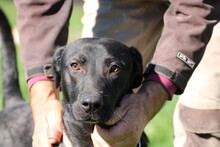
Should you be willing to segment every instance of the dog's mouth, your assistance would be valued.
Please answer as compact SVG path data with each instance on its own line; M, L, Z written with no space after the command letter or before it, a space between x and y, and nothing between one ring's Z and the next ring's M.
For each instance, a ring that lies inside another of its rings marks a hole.
M107 115L101 114L90 114L86 113L88 114L84 114L84 116L80 116L76 117L77 120L85 123L94 124L104 124L108 121L109 121L112 115L106 114Z
M69 110L72 114L75 119L76 120L84 123L91 124L105 124L110 120L113 115L115 110L115 106L114 104L110 104L107 102L103 103L101 106L97 107L94 106L89 109L85 109L87 108L87 105L83 103L81 103L81 101L70 104L68 104Z
M114 110L112 109L106 109L105 107L99 110L100 111L90 112L86 112L82 110L77 109L73 107L72 111L75 119L78 121L90 124L104 124L108 121L109 121L112 116L113 116L114 112Z
M94 125L96 124L102 128L108 129L112 126L108 124L106 122L110 120L111 119L101 120L88 119L86 120L81 120L82 122L87 124Z
M81 120L82 122L90 124L104 124L109 120L104 121L106 120L97 120L91 119L87 119L85 120Z

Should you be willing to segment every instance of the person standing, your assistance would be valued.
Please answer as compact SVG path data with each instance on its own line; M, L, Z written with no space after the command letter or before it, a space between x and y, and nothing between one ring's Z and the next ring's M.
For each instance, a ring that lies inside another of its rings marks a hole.
M137 47L143 56L144 64L148 65L145 72L143 84L138 92L127 97L116 111L122 118L114 116L108 123L114 126L109 130L102 129L96 126L92 135L92 139L95 146L136 146L139 140L140 136L148 122L155 116L167 100L171 100L174 93L179 94L183 92L190 77L203 56L204 50L211 36L213 27L219 19L219 0L204 2L200 0L189 1L185 0L170 0L169 9L167 0L148 0L144 1L140 0L109 1L103 0L84 0L84 16L82 20L84 25L83 33L83 37L111 37L129 45ZM22 57L31 96L31 105L35 123L35 128L33 136L33 147L49 146L60 141L62 136L62 130L61 115L62 107L58 99L58 91L54 87L53 79L50 72L53 54L57 47L67 44L69 18L72 10L72 0L34 0L30 1L22 0L14 0L18 13L17 18L19 32L21 40L22 53ZM164 33L161 34L162 28Z

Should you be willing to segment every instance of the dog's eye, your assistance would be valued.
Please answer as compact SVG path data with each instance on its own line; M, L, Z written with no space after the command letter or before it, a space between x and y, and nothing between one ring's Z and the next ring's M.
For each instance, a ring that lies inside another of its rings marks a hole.
M72 69L75 70L80 70L80 66L76 63L72 63L71 66Z
M110 73L118 73L120 71L120 67L116 65L113 65L110 70Z

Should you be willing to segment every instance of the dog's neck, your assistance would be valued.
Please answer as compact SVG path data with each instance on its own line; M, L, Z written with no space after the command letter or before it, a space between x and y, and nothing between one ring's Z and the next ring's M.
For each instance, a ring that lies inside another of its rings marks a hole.
M61 147L73 147L73 146L66 134L64 130L63 135L63 140L62 145L58 146Z
M68 109L64 108L63 115L63 125L65 134L63 142L64 143L66 147L68 147L70 146L66 146L70 144L73 145L69 147L71 147L73 146L76 147L92 147L92 141L90 135L90 133L92 133L94 126L95 125L92 125L77 121L75 118L68 113ZM67 145L66 144L67 142Z
M75 119L73 115L71 113L71 106L67 105L66 104L63 108L63 125L64 129L63 142L61 146L62 147L93 147L93 146L90 134L91 134L95 126L87 123L81 122ZM132 90L128 90L128 91L123 93L122 96L118 96L122 98L123 98L125 94L132 93L133 93ZM109 128L108 126L97 124L104 128ZM119 101L121 101L120 99Z

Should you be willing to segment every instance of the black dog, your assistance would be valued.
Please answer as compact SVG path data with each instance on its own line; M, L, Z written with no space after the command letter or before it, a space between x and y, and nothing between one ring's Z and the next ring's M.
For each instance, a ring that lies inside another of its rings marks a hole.
M56 83L57 86L61 86L63 93L63 121L64 131L72 145L82 147L91 147L92 145L90 135L95 123L106 128L111 127L105 125L105 122L109 120L113 114L115 109L119 104L124 95L128 93L132 93L132 89L138 87L142 81L142 61L141 56L135 48L130 48L114 40L105 38L84 38L61 48L55 53L53 66ZM0 30L2 37L3 70L3 77L4 110L0 114L0 146L11 147L27 147L31 146L33 129L33 121L29 104L25 102L22 98L18 83L18 76L16 66L15 49L9 26L5 17L2 17L3 14L0 10ZM141 146L147 146L147 139L144 133L141 139ZM61 147L65 146L65 143L62 143L57 146Z
M33 121L30 107L28 103L23 100L21 92L19 87L17 66L16 59L16 54L15 47L11 31L11 28L7 19L5 15L0 8L0 33L3 64L2 68L3 74L2 73L3 85L3 105L4 109L0 113L0 147L31 147L32 142L33 126Z
M94 124L98 124L102 127L109 127L103 124L110 119L114 112L115 108L119 105L121 100L125 94L132 93L132 89L138 87L142 81L142 58L138 51L134 47L129 48L123 44L111 39L105 38L85 38L76 41L60 49L55 53L54 64L55 77L57 86L61 85L63 93L63 124L65 132L74 146L81 146L85 147L92 146L92 142L90 138L90 134L93 129Z

